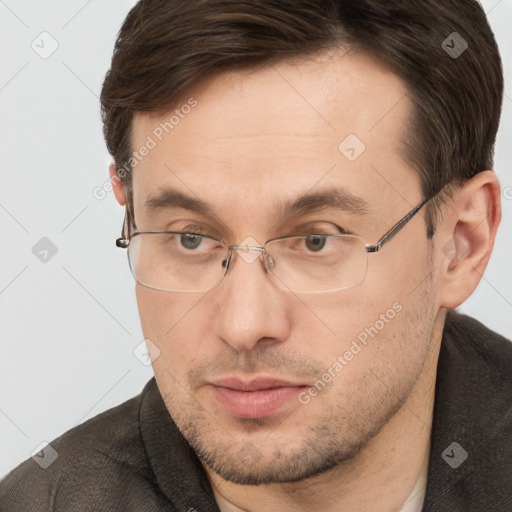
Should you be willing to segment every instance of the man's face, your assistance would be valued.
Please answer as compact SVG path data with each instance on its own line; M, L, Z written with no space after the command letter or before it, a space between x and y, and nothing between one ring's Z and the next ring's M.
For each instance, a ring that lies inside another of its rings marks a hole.
M279 289L266 273L261 256L253 262L237 255L227 275L217 287L205 293L163 292L137 285L137 297L144 335L161 351L153 363L157 383L173 420L204 462L226 479L242 483L293 481L317 474L355 456L413 394L425 368L438 308L432 274L432 247L426 236L425 222L420 212L380 253L369 254L365 282L347 290L322 294L293 293ZM402 81L367 57L339 52L314 59L284 62L255 71L223 74L196 87L175 108L195 97L197 106L180 110L179 123L157 140L154 130L172 116L137 115L133 127L133 150L142 147L150 135L158 143L133 171L134 211L138 230L196 231L224 241L229 245L241 245L249 236L261 245L271 238L299 234L352 232L372 244L422 200L419 177L401 158L399 146L412 104ZM340 187L368 204L366 213L327 206L282 217L282 206L306 194L315 194ZM170 189L205 203L215 214L206 216L196 211L182 208L151 208L145 203ZM252 391L235 390L241 383L268 388L271 380L281 389Z

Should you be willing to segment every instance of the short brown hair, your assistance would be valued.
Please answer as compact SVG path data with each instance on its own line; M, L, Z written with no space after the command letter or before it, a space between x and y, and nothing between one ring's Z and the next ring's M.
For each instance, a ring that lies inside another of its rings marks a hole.
M404 129L401 149L404 159L419 172L424 198L462 183L476 174L493 167L494 147L500 117L503 93L503 74L499 50L481 5L475 0L291 0L191 0L140 0L131 10L123 23L116 42L110 71L106 75L101 94L102 113L106 143L118 169L128 163L132 154L131 131L134 112L168 113L186 89L209 75L225 71L269 64L272 60L303 55L337 45L372 54L405 81L414 106L408 124ZM131 172L124 172L122 178L127 195L127 219L133 211ZM433 237L438 203L436 199L427 209L428 236ZM461 50L468 46L459 56L450 53L457 43Z

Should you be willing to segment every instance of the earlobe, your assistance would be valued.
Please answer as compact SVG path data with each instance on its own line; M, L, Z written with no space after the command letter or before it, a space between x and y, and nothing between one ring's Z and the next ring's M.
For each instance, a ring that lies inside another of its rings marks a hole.
M122 206L126 206L126 198L125 193L124 186L121 179L118 174L116 167L113 162L109 167L110 178L114 194L118 203Z
M493 249L496 234L501 218L500 184L493 171L484 171L469 181L454 194L452 202L446 206L445 220L439 234L441 242L440 250L441 284L440 293L441 307L452 309L459 306L470 297L478 285L486 268Z

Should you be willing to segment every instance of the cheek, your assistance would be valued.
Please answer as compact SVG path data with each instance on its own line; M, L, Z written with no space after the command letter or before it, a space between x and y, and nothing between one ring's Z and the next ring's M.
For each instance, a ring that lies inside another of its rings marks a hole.
M429 277L431 270L430 255L423 239L423 248L418 239L417 252L410 249L397 250L393 247L385 247L382 252L369 255L367 278L361 285L330 296L303 297L302 301L313 314L309 316L311 324L318 324L317 334L322 333L315 343L308 344L307 335L303 344L328 369L341 355L344 378L355 381L370 368L380 369L378 373L401 375L410 372L409 377L416 374L424 359L435 302L433 283ZM308 324L306 311L303 317L302 330Z
M200 311L202 304L201 300L202 296L198 294L177 294L156 291L137 285L136 294L144 337L156 345L159 351L158 356L152 361L152 365L157 384L169 410L177 423L184 411L190 411L195 410L197 414L201 414L197 399L192 398L192 393L189 387L188 372L202 363L206 353L206 348L208 324L205 313Z
M137 284L136 289L136 297L143 330L145 336L153 336L159 339L165 339L177 330L190 327L197 323L193 321L194 317L194 311L200 303L202 296L198 294L190 294L156 291Z
M390 298L392 303L396 300L405 301L415 300L414 296L415 292L422 284L429 275L433 268L432 251L432 243L426 239L426 228L422 219L418 218L413 220L416 224L406 227L395 237L386 244L379 252L368 255L368 269L365 287L370 296Z
M202 294L180 294L168 292L160 292L137 285L136 294L143 333L145 338L150 340L161 350L158 359L154 361L153 366L156 373L165 369L171 372L177 371L181 373L193 365L198 355L204 352L208 327L208 316L202 308Z
M404 299L397 301L392 300L393 294L383 296L379 301L375 296L370 299L364 293L360 296L352 296L350 301L340 313L337 324L333 321L330 327L335 331L335 335L324 338L317 347L308 348L321 364L325 372L321 378L324 382L329 381L329 389L316 403L315 407L319 410L328 402L343 409L346 405L349 409L357 407L358 402L363 407L369 407L385 397L403 397L408 394L422 370L426 360L429 346L433 316L432 311L426 311L419 302L406 303ZM426 291L423 286L422 293L425 298ZM318 317L323 315L318 309Z

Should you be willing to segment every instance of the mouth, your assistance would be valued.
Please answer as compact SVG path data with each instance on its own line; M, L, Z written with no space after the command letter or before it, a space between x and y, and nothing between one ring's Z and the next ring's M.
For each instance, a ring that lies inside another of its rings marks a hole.
M300 393L310 386L306 384L291 382L273 378L262 377L248 381L237 378L228 378L218 380L209 384L214 398L223 408L228 413L239 418L264 418L276 413L286 405L298 397Z

